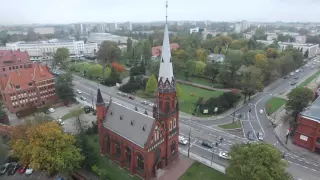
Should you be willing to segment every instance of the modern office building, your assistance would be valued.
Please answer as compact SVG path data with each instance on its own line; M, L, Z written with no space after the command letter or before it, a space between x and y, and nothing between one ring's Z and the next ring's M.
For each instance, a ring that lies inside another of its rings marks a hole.
M94 53L94 50L98 51L98 47L97 43L89 43L85 44L84 41L78 41L62 40L52 39L54 40L46 41L26 42L21 42L7 43L6 46L7 50L16 50L20 49L20 51L24 51L28 52L29 56L43 56L46 54L54 54L58 48L67 48L69 51L70 55L72 55L89 54Z
M124 30L132 31L132 26L131 22L127 21L129 22L126 22L123 24Z

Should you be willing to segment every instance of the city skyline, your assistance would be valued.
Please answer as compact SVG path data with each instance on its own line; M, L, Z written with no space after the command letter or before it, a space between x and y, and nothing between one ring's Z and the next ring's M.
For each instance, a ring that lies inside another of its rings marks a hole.
M38 0L33 0L27 1L19 0L7 1L1 0L2 10L0 13L0 17L6 17L0 19L0 24L4 25L25 24L61 24L85 22L126 22L124 21L140 22L165 21L165 0L152 2L144 0L129 1L129 0L112 1L92 0L93 1L85 0L69 0L67 1L57 0L53 2L46 2ZM320 3L313 0L308 0L304 2L294 0L279 2L275 0L257 1L251 0L235 1L237 0L214 1L209 2L204 0L193 1L189 0L177 0L173 1L169 1L168 18L169 21L189 20L194 21L208 20L213 21L238 21L245 20L259 22L272 22L276 21L293 22L317 22L320 14L317 10L320 5ZM216 8L218 6L225 8Z

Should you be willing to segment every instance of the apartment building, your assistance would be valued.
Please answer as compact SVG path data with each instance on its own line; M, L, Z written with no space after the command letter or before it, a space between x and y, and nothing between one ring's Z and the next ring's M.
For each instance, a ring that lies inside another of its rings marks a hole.
M55 28L53 27L36 27L38 28L34 28L34 32L38 34L45 35L50 34L54 34L55 30Z
M2 99L8 109L11 113L16 113L23 110L51 103L59 99L58 98L55 93L55 88L54 86L55 82L54 77L49 71L47 66L35 63L29 68L19 69L9 72L5 75L0 77L1 93Z

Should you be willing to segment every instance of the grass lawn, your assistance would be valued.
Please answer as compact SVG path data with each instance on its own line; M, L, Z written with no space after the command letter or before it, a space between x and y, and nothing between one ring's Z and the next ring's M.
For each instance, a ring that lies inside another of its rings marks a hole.
M216 170L206 166L198 162L195 162L184 174L179 180L201 180L199 179L206 180L232 180L229 178L224 174Z
M309 83L313 81L316 77L320 75L320 70L318 71L314 74L308 78L300 84L297 86L300 87L307 86Z
M101 156L101 158L99 158L96 165L100 168L102 169L106 169L107 170L110 177L110 180L141 180L140 178L136 176L132 177L128 171L124 169L121 169L119 165L116 163L109 160L108 156ZM93 153L99 154L100 157L99 138L97 135L90 135L92 136L88 136L88 142L93 148Z
M80 109L73 110L70 112L61 117L62 120L65 120L76 116L75 112L72 111L83 111L84 113L84 109L82 108L78 108Z
M268 101L267 105L266 110L268 114L269 115L273 114L276 111L282 106L285 104L286 100L281 98L275 97L274 97Z
M195 107L195 104L198 99L198 98L202 97L206 100L212 97L217 97L223 94L225 92L221 91L212 91L194 87L182 84L179 84L179 85L181 89L181 94L179 100L180 110L186 113L187 113L191 114L193 111Z
M207 86L211 87L214 83L211 83L213 82L209 80L204 78L191 76L191 77L188 78L188 81L191 82ZM178 74L177 77L177 79L185 80L186 81L185 77L182 75Z
M229 124L218 125L218 127L225 129L233 129L242 128L241 123L238 121L234 121L236 122L227 123Z

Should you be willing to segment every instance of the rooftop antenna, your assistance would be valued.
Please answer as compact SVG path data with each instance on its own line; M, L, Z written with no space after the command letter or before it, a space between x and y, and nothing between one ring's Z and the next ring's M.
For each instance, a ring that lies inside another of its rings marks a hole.
M166 1L166 25L167 23L167 18L168 16L167 17L168 11L167 13L168 7L168 1Z

